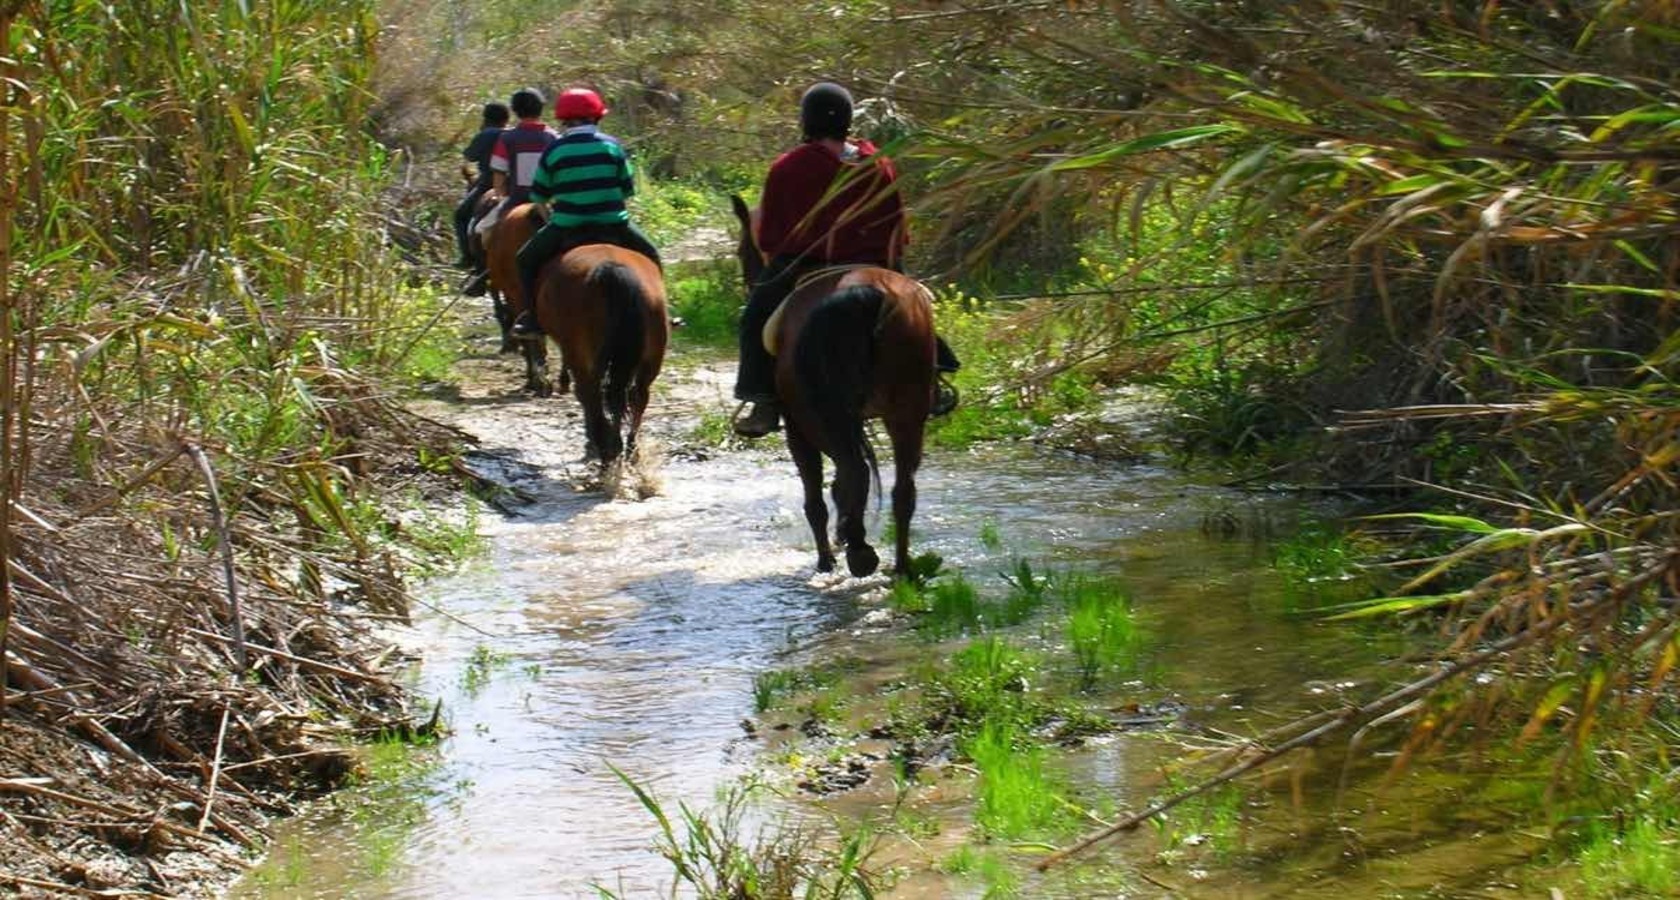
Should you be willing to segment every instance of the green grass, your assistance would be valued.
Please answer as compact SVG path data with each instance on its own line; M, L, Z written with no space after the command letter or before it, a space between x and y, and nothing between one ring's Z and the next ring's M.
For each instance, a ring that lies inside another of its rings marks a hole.
M738 266L732 261L701 263L690 263L674 269L668 287L672 315L684 321L675 338L685 343L720 348L734 348L737 344L741 308L745 301L745 291Z
M842 671L851 664L843 662L811 668L770 670L756 674L753 679L754 710L761 713L776 709L787 698L805 692L825 692L840 684Z
M868 900L876 896L882 880L868 865L877 839L868 829L855 828L830 838L815 833L807 826L772 823L749 833L746 822L758 786L753 783L733 784L722 791L717 808L701 811L680 803L673 814L652 792L615 767L614 771L647 810L657 826L653 847L671 866L675 882L704 900ZM603 898L620 897L606 886L595 887Z
M1008 900L1019 896L1021 878L1000 852L983 850L970 846L963 846L950 854L936 865L937 870L947 874L971 876L978 880L984 888L981 900Z
M1611 898L1638 896L1661 897L1680 894L1680 821L1647 813L1617 826L1610 823L1595 823L1577 853L1583 884L1589 896Z
M726 193L705 183L681 179L656 179L638 178L637 192L632 202L632 215L636 223L663 252L663 248L683 238L703 224L724 224L729 208Z
M1063 829L1071 821L1066 801L1045 770L1045 750L1040 746L1018 743L1016 729L1008 722L988 721L975 736L961 746L980 772L976 819L988 835L999 838L1022 838L1043 836Z
M1144 638L1134 619L1130 600L1118 586L1107 580L1079 577L1070 579L1060 588L1069 611L1066 626L1066 634L1082 687L1088 690L1096 685L1103 674L1113 672L1130 673L1136 671Z
M917 632L925 638L938 640L1021 624L1031 618L1046 602L1049 579L1035 575L1029 562L1018 560L1013 571L1001 576L1009 588L1001 596L985 595L961 573L938 572L934 564L935 574L926 574L919 559L917 580L897 582L894 586L888 603L897 611L915 615Z
M476 697L491 683L497 672L504 670L512 664L513 658L510 654L496 650L485 644L476 645L462 670L459 682L462 690L468 697Z

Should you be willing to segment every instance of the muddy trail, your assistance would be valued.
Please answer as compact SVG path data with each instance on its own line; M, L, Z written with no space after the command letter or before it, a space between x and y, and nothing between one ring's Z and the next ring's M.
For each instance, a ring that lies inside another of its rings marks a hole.
M788 816L818 821L892 818L898 806L885 753L864 753L841 790L798 788L786 760L821 751L798 747L796 722L755 715L754 678L766 672L842 658L880 684L946 647L913 640L887 608L888 579L817 576L795 475L778 439L720 448L733 367L714 350L687 350L679 346L655 390L646 425L641 478L607 486L582 458L582 431L572 399L533 400L518 392L519 369L511 357L471 356L459 365L459 381L414 404L415 411L478 438L465 464L503 488L478 520L485 551L461 572L434 580L421 591L416 626L397 637L416 658L412 689L441 701L451 732L422 768L336 799L282 831L272 856L231 897L595 897L600 885L626 897L669 895L671 867L650 849L657 825L617 773L655 792L667 806L713 807L720 789L754 773L782 780L788 800L747 823ZM1123 573L1150 628L1152 675L1110 699L1115 708L1165 711L1142 717L1169 730L1194 719L1236 729L1298 707L1303 692L1334 690L1396 648L1292 614L1293 595L1269 564L1271 541L1309 511L1286 497L1245 495L1193 482L1165 466L1100 462L1028 443L929 453L912 544L985 583L1020 559ZM950 765L947 780L914 800L922 827L883 838L878 862L900 872L892 897L982 897L987 885L942 863L975 838L965 766ZM1193 866L1168 873L1202 896L1333 896L1350 890L1343 844L1331 838L1320 851L1262 871ZM1160 764L1183 749L1153 727L1089 741L1056 762L1059 770L1128 806L1150 796ZM1379 816L1402 846L1453 848L1398 882L1424 890L1499 861L1505 849L1459 847L1464 824L1452 816L1426 823L1403 803ZM1105 854L1072 876L1023 886L1021 896L1091 896L1092 884L1142 897L1183 892L1126 874L1163 858L1158 837ZM1300 825L1287 811L1247 841L1288 845ZM868 531L878 537L890 515L875 508ZM1115 418L1137 421L1138 411L1120 404Z

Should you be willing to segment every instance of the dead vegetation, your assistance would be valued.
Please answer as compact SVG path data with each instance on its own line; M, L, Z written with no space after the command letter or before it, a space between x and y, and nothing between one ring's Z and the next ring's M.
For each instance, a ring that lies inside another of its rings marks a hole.
M401 161L354 130L364 107L372 7L327 1L252 9L218 4L0 4L0 171L0 505L6 525L0 560L0 893L105 896L207 896L262 848L269 818L344 782L356 768L355 741L383 734L411 737L433 726L430 710L410 710L389 674L401 662L375 629L407 614L402 572L451 551L449 528L410 515L459 489L451 455L463 436L403 412L390 390L439 354L431 329L442 309L404 259L418 232L412 208L380 195Z

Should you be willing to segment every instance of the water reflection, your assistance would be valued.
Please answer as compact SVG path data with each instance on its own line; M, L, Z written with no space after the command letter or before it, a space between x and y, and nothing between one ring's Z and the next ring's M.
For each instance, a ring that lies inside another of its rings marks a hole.
M554 477L573 463L557 450L537 458L552 468L517 479L538 500L519 516L484 522L490 553L469 570L428 584L423 598L450 614L423 617L407 640L421 656L417 690L444 699L453 728L430 782L440 790L401 836L395 859L368 865L370 826L354 817L325 811L286 825L264 884L250 879L234 897L593 897L596 882L631 896L648 896L669 881L669 868L649 850L654 823L608 765L618 766L671 804L709 805L717 788L749 770L759 750L740 725L752 712L753 674L784 665L791 650L848 634L866 608L858 583L811 579L814 558L791 465L770 448L665 463L660 494L644 502L608 501ZM1276 500L1251 499L1193 483L1161 468L1093 463L1018 446L931 454L925 466L914 543L983 580L1018 556L1121 573L1160 642L1154 651L1170 676L1165 689L1229 708L1271 704L1305 678L1338 671L1363 650L1345 636L1281 614L1260 545L1203 534L1210 514L1250 522L1289 514ZM1152 767L1155 749L1116 739L1081 755L1082 776L1124 797ZM960 801L935 795L924 802L952 810L952 823L930 847L961 842ZM929 650L901 643L872 650L882 667ZM911 895L944 896L954 882L915 880L904 888ZM869 531L879 535L888 516L875 509Z

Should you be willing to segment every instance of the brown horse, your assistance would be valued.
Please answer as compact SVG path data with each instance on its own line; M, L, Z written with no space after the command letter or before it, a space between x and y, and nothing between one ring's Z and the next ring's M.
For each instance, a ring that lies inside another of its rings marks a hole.
M845 267L812 274L790 294L769 326L776 352L776 391L786 422L786 441L802 481L805 513L817 546L819 571L832 571L836 562L827 533L828 510L823 495L823 455L834 461L833 499L837 516L835 540L845 548L848 570L855 576L871 575L879 566L879 556L865 539L864 512L872 477L879 491L879 472L864 420L881 418L891 443L895 473L891 504L895 529L895 570L898 577L912 577L909 549L910 524L917 502L915 476L922 458L925 425L934 400L936 347L929 293L919 282L887 268ZM742 229L738 253L749 289L761 277L765 261L757 246L754 215L738 197L731 198Z
M519 249L543 224L534 204L522 204L512 208L492 227L488 236L487 265L497 321L502 328L503 352L508 352L511 343L519 345L526 364L524 388L539 397L548 397L553 392L547 374L547 349L545 341L517 341L510 332L513 321L525 308L516 258ZM562 391L566 387L562 378Z
M665 290L659 266L642 254L612 244L584 244L545 264L538 281L535 315L545 335L560 347L563 367L570 373L575 395L583 409L588 455L608 466L622 455L632 455L652 384L660 372L670 333Z

